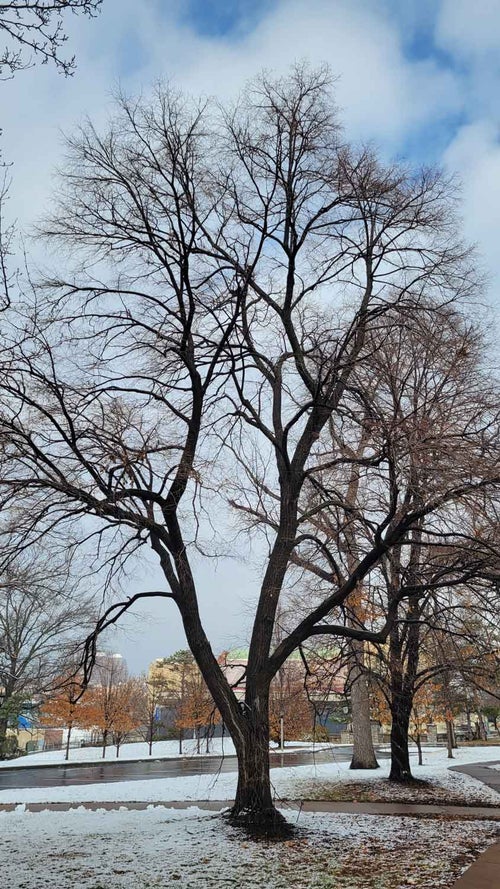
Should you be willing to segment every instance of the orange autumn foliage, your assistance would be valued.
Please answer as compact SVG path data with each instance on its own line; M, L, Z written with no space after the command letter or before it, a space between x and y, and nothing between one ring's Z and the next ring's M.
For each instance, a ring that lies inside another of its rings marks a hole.
M314 709L307 695L303 678L297 671L294 664L284 666L271 685L269 704L270 738L276 742L280 742L281 716L283 717L284 740L299 740L312 733L314 725Z
M176 721L176 727L183 729L193 729L198 734L200 730L206 726L220 721L220 716L201 674L197 672L187 678L183 697L178 706Z
M57 684L58 689L54 696L47 699L43 702L40 713L40 721L42 725L69 728L76 726L83 728L90 728L93 724L93 715L90 697L87 692L82 692L82 687L77 679L72 677Z

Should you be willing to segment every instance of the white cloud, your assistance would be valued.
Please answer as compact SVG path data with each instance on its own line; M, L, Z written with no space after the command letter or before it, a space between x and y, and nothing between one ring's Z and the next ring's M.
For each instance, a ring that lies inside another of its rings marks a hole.
M482 120L462 127L446 151L444 161L450 170L457 171L462 181L463 195L463 224L466 236L477 243L487 266L492 271L496 268L498 253L498 234L500 230L500 130L498 125L488 120Z
M484 53L494 53L497 58L500 39L500 0L465 0L443 0L440 8L436 26L436 38L438 43L452 54L465 59L471 59L478 56L484 58Z
M498 119L499 109L499 100L500 57L498 50L500 43L500 0L478 0L474 3L469 0L443 0L436 23L435 38L437 46L448 53L460 81L464 104L469 120L488 117Z
M224 93L239 86L263 66L282 72L295 60L305 58L315 63L327 62L338 77L337 95L349 133L357 137L373 138L393 147L416 126L457 109L461 100L453 77L432 62L408 61L403 55L401 37L394 22L384 15L380 4L323 0L286 0L244 41L232 46L221 40L207 42L197 48L197 64L182 72L182 78L195 90L201 85L208 92Z
M53 186L49 174L62 157L60 130L70 130L85 112L100 123L109 112L110 94L121 76L125 87L135 90L147 86L159 76L175 79L179 84L195 93L233 94L262 67L283 71L296 59L308 58L313 64L327 62L338 77L337 98L350 136L377 140L390 152L397 151L407 135L420 126L458 109L461 100L453 77L433 63L405 60L397 28L377 4L336 0L284 0L253 32L238 40L200 37L176 19L176 3L168 4L161 17L155 4L143 1L139 17L135 0L106 0L101 18L88 22L78 18L72 22L71 47L77 53L78 69L74 77L66 80L47 67L22 73L13 81L2 85L5 158L15 160L13 203L24 224L37 216L46 205ZM126 47L131 45L131 32L142 51L130 61L131 73L126 73Z

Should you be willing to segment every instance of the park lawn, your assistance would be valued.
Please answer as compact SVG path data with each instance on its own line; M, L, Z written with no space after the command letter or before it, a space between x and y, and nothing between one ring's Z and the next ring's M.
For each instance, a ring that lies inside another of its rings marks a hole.
M296 837L283 843L253 842L224 823L220 817L194 808L182 811L152 805L144 811L86 811L78 808L64 813L18 811L0 814L0 850L4 885L12 889L56 887L60 889L158 889L200 889L343 889L450 889L456 879L496 837L499 825L488 821L470 821L371 816L300 814Z
M281 798L292 800L302 799L336 801L414 803L418 804L496 807L500 806L500 796L496 791L479 781L459 771L451 771L449 767L474 762L481 762L495 769L494 761L500 759L500 746L461 748L455 751L453 760L448 759L446 748L430 748L424 750L424 765L418 766L415 750L411 755L411 767L415 782L406 786L387 781L390 767L389 760L380 760L380 768L375 770L350 770L347 763L318 764L307 773L304 769L287 770L288 781L283 774L282 780L277 780Z

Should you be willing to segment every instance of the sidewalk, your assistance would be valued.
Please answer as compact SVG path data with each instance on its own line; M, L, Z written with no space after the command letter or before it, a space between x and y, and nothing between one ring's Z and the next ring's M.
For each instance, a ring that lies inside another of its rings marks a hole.
M488 847L479 857L456 882L451 889L499 889L500 885L500 841Z
M385 802L362 803L355 802L278 800L277 804L280 809L287 811L296 816L302 812L318 812L342 814L376 815L416 817L424 815L454 817L458 819L500 821L500 807L457 806L449 805L445 806L418 804L409 804ZM140 810L158 806L176 809L198 808L210 811L220 811L232 806L233 800L205 800L189 801L182 800L178 801L134 802L96 802L74 803L68 802L12 804L0 804L0 811L9 812L17 810L33 812L47 811L64 812L73 809L87 809L91 811L102 810L111 811L119 809Z
M500 804L500 769L490 767L500 765L500 761L492 761L490 762L472 763L456 766L450 766L449 771L458 771L468 775L480 781L497 792L499 795L499 806Z

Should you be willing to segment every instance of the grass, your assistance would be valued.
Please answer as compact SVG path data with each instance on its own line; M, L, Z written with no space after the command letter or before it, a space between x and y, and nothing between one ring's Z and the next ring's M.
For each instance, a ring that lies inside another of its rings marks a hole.
M499 826L490 821L429 818L301 813L294 838L278 843L246 839L217 815L195 812L181 815L158 806L152 810L92 813L78 811L64 817L50 813L8 815L1 818L0 849L4 884L12 889L30 889L35 884L42 889L74 889L75 885L83 889L159 889L257 889L450 889L460 874L496 836ZM78 851L87 857L76 857Z
M388 802L414 804L477 806L496 808L495 803L485 801L480 795L476 798L469 792L465 793L460 789L455 790L432 782L416 779L408 784L400 784L382 778L365 782L357 780L353 782L315 779L311 781L296 781L293 788L293 794L288 793L288 799L323 800L337 802Z

